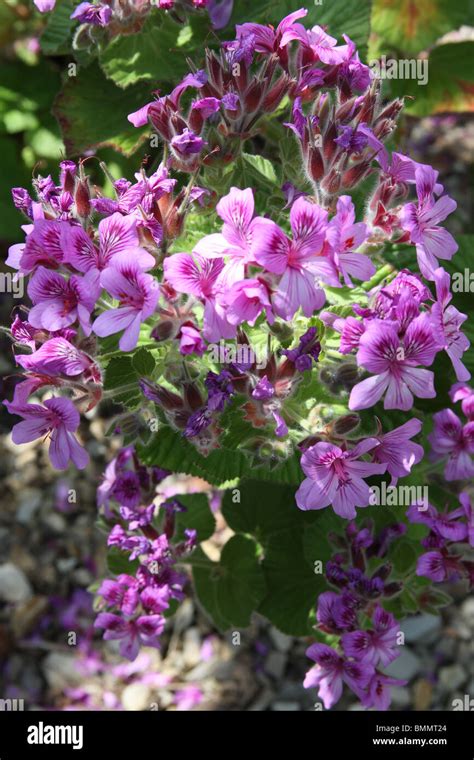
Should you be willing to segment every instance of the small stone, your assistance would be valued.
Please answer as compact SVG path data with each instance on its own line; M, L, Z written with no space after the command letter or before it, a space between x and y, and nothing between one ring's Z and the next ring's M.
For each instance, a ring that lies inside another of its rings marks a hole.
M44 517L43 522L52 532L60 534L64 533L66 531L67 525L65 518L62 515L55 512L50 512Z
M274 691L270 688L264 688L258 696L256 700L246 709L249 711L264 711L269 707L274 696Z
M0 566L0 599L5 602L14 603L24 602L32 596L32 591L31 586L26 576L17 566L12 563L6 563Z
M443 659L450 660L455 659L455 655L457 646L457 640L452 636L444 636L436 645L435 651L437 655L442 655Z
M445 692L452 692L459 688L466 680L467 675L462 666L456 663L452 665L441 668L439 672L439 687Z
M41 494L39 491L31 490L28 492L24 492L18 509L16 513L16 521L22 524L28 525L41 504Z
M287 652L291 647L293 642L293 638L283 633L277 629L272 626L269 631L269 635L276 647L280 652Z
M300 707L298 703L294 702L284 701L278 701L273 704L272 711L299 711Z
M62 691L66 688L73 685L77 685L82 681L82 676L77 666L77 662L75 656L71 654L64 654L56 652L51 652L45 658L42 665L43 672L49 687L55 691Z
M399 657L388 665L385 670L388 675L396 678L409 680L419 673L421 668L420 658L409 649L405 647Z
M461 615L465 622L470 628L474 629L474 597L468 597L463 603L461 607Z
M287 659L286 655L281 652L275 651L271 651L268 655L265 660L264 669L267 674L272 677L276 679L280 679L283 675L286 665Z
M125 710L134 711L140 711L150 709L151 700L150 699L150 688L145 684L133 683L126 686L122 692L121 697L121 701Z
M201 639L199 631L195 626L185 631L183 638L183 650L184 660L187 667L195 667L200 661Z
M421 677L414 685L413 689L415 710L419 710L421 711L429 709L432 703L433 689L431 682Z
M16 638L21 638L31 631L41 615L44 613L48 606L48 599L44 596L35 596L26 601L16 605L11 620L12 629Z
M403 708L408 707L411 703L411 697L409 689L405 687L395 685L390 687L391 694L392 698L392 705L398 707Z
M416 642L429 644L435 640L441 627L441 621L439 617L429 614L422 614L405 619L399 628L405 635L405 639L406 643L411 643Z

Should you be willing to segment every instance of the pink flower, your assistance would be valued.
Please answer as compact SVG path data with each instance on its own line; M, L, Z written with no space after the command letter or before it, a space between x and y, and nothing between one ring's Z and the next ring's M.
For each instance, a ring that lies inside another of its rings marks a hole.
M181 253L175 254L165 259L164 266L165 279L179 292L194 295L204 301L204 325L203 334L207 341L213 342L222 338L230 338L235 336L235 326L228 322L225 313L226 309L221 300L222 290L219 279L224 267L224 262L222 258L209 259L193 251L193 254Z
M437 268L433 275L436 286L437 302L432 306L431 313L434 318L440 333L444 338L444 348L452 362L458 382L464 382L470 379L471 375L461 360L462 355L469 349L470 343L459 327L466 321L467 315L461 313L450 303L452 296L450 289L450 276L443 268Z
M273 223L265 218L259 217L254 218L254 204L253 191L249 188L242 190L232 187L228 195L222 198L216 206L216 211L224 223L221 233L217 233L206 236L195 246L195 252L207 258L222 258L225 254L229 259L219 281L226 287L245 278L245 268L247 264L255 263L255 253L268 244L269 237L274 229Z
M36 267L41 265L56 269L63 260L63 251L61 245L61 236L63 227L70 224L53 220L40 219L35 220L34 225L27 225L25 228L29 233L24 244L19 244L10 250L11 258L6 262L14 268L19 268L21 273L27 274L33 271ZM18 256L18 261L12 260Z
M432 448L432 458L438 460L447 458L445 478L449 481L474 477L474 464L471 456L474 452L474 422L469 422L463 426L460 420L452 410L446 409L433 415L434 431L427 436Z
M120 306L103 312L95 321L92 328L97 335L103 337L123 331L118 345L122 351L131 351L137 344L140 331L140 325L154 313L159 297L159 288L158 283L152 275L145 274L136 264L121 262L116 266L111 266L101 272L100 281L101 285L106 291L120 302Z
M334 260L337 271L342 273L346 286L353 287L350 275L362 281L368 280L375 274L376 268L368 257L360 253L355 252L367 238L367 227L363 222L355 223L355 210L350 196L341 196L337 202L337 213L331 220L327 229L326 238L333 252Z
M227 305L226 318L231 324L238 325L245 322L253 326L261 313L265 310L268 323L273 324L274 318L269 297L268 290L264 283L256 279L248 279L241 282L235 283L225 297L225 302Z
M367 708L373 708L381 712L389 709L391 702L391 697L390 686L395 685L404 686L407 682L407 680L393 678L377 671L373 676L368 684L366 693L361 696L361 704Z
M360 338L357 359L358 364L375 375L355 385L352 390L349 401L349 409L354 410L370 408L385 394L384 409L400 409L407 411L413 406L413 395L423 398L433 398L437 395L434 389L432 372L418 367L419 363L429 367L440 348L434 333L433 322L428 314L421 314L410 323L403 338L399 337L397 323L374 319L368 323L364 332Z
M339 64L344 61L346 46L337 47L337 40L326 33L321 26L314 25L312 29L308 30L300 24L293 24L290 28L285 31L279 46L284 47L293 40L298 40L303 43L304 48L312 53L314 61L320 61L327 64Z
M79 414L73 403L68 398L58 397L46 400L43 406L38 404L28 404L20 405L4 402L10 413L21 415L25 419L13 426L12 433L12 439L15 444L20 444L30 442L46 435L50 437L49 455L54 468L60 470L65 469L71 460L78 469L84 469L88 463L89 457L87 453L78 443L73 433L77 430L80 420Z
M363 479L372 475L385 473L387 467L386 463L368 463L364 461L358 461L360 456L375 448L378 442L374 437L361 442L351 451L345 451L331 443L319 442L305 451L301 459L301 465L306 477L296 493L296 501L299 508L303 510L321 509L331 504L336 514L347 519L352 519L356 517L355 507L365 507L369 505L370 489Z
M433 280L435 271L439 266L438 259L450 260L458 248L454 239L448 231L437 225L456 209L457 205L453 199L446 195L435 201L433 194L435 192L438 173L429 166L418 165L415 169L415 179L418 198L418 204L410 203L403 206L400 217L400 222L403 229L410 233L410 241L416 245L418 261L421 272L428 280Z
M38 350L29 355L16 355L16 360L24 369L38 373L51 375L62 374L69 376L75 376L82 373L93 365L92 359L64 338L60 337L56 337L49 340L42 344Z
M294 240L290 240L275 223L272 234L255 254L256 261L267 270L282 276L277 291L272 299L274 311L285 320L291 320L300 306L305 316L312 316L314 311L320 309L325 300L324 291L316 285L316 275L321 272L321 265L328 263L319 255L322 250L326 232L327 212L301 197L293 205L290 212L290 222Z
M195 354L202 356L206 349L206 345L201 336L200 331L191 325L182 325L180 332L180 343L179 350L181 354L186 355Z
M34 305L29 314L28 318L31 326L54 331L70 326L78 319L85 336L91 333L90 316L100 292L99 288L92 273L84 276L73 275L67 280L60 274L40 266L33 275L28 286L28 293Z

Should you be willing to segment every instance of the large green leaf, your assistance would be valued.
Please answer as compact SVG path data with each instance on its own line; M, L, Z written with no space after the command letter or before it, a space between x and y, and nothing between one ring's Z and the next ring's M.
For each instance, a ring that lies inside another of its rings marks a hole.
M215 530L215 519L211 511L208 498L206 494L199 493L179 495L177 498L180 503L186 507L186 511L176 513L176 540L183 540L185 529L192 529L197 531L197 538L199 542L205 541L211 537Z
M123 88L144 80L153 80L163 82L177 82L188 69L183 50L179 44L179 40L182 27L160 12L150 14L142 29L138 33L119 36L106 46L100 55L100 62L104 73L118 85Z
M105 146L111 147L126 156L130 155L146 140L147 128L136 129L127 120L127 115L145 104L150 98L149 86L142 84L131 87L124 91L105 78L98 65L94 64L80 71L77 77L69 77L55 101L54 112L61 128L67 152L70 156L79 155L90 149Z
M193 563L193 574L195 587L198 598L219 629L226 630L233 626L243 628L249 626L251 613L257 609L265 593L265 581L258 557L258 546L252 538L241 535L235 535L224 546L219 563L203 562L203 566L198 565L199 558L206 559L201 550Z
M419 0L415 3L411 0L373 0L372 17L371 21L372 27L371 54L376 55L394 50L394 52L415 54L433 45L440 36L464 24L472 23L472 0Z
M63 54L68 52L68 44L72 35L72 30L76 22L70 18L73 11L77 4L74 0L59 0L54 9L48 16L46 26L40 38L41 49L45 55Z
M406 113L421 117L436 113L455 112L469 112L473 111L474 93L474 66L469 66L469 62L473 60L474 54L474 41L459 42L442 44L432 50L428 59L428 83L419 85L417 78L391 79L384 80L391 95L400 97L409 96L414 100L406 102Z

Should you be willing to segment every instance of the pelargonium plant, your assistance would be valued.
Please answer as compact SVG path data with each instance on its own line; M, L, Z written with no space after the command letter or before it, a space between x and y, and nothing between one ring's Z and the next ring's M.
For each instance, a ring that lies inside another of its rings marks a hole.
M168 617L191 588L221 631L245 627L256 610L286 633L315 639L307 651L313 664L304 681L329 709L339 700L345 683L366 707L389 708L391 685L401 682L385 671L402 651L401 619L421 609L435 611L448 598L431 583L455 579L473 583L473 513L469 482L474 472L474 415L464 314L457 309L450 286L458 245L443 224L457 206L438 180L438 171L390 148L403 100L386 101L350 37L337 41L322 26L305 27L306 9L299 9L273 27L248 22L237 27L235 38L207 51L203 68L193 67L169 94L153 96L127 119L136 127L148 126L161 146L153 169L114 181L111 197L92 186L82 161L63 160L57 177L36 177L33 192L14 187L13 202L25 215L24 240L11 248L7 264L28 281L29 307L16 310L10 327L15 362L25 371L6 407L17 419L11 436L17 445L44 437L54 468L87 467L88 457L79 431L81 419L108 397L124 407L109 430L123 442L97 490L100 522L107 529L111 574L97 585L97 627L107 639L118 639L122 656L134 660L142 646L158 647ZM233 532L216 563L201 546L215 531L214 515L204 494L165 497L159 487L172 472L198 476L223 497L222 514ZM286 153L280 167L273 151L261 156L262 134ZM94 24L111 4L82 9L82 21ZM464 419L445 404L461 404Z

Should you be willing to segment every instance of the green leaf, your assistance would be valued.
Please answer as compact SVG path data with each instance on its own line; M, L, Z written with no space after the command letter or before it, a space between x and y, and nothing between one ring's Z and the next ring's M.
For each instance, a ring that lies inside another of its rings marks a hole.
M210 508L208 497L204 494L183 494L177 496L178 501L186 507L186 512L180 512L176 514L176 539L179 541L184 539L184 529L192 529L197 531L197 540L200 542L206 541L214 534L216 525L215 520Z
M72 29L76 22L70 17L77 3L72 0L59 0L54 9L48 16L46 26L40 38L41 49L45 55L63 54L68 52L68 43L72 34Z
M332 552L327 537L329 530L337 530L340 522L331 509L320 512L303 512L298 509L295 500L295 488L249 480L239 484L240 502L234 501L234 491L226 492L223 504L223 515L233 530L252 534L263 548L263 567L267 588L267 592L258 610L283 632L293 635L307 635L311 633L310 620L318 596L326 587L324 567Z
M140 564L138 560L134 560L130 561L127 554L118 549L118 547L111 547L107 554L107 566L110 572L115 575L125 574L134 575Z
M114 391L113 399L115 403L122 404L130 408L134 408L143 401L143 397L138 386L138 382L139 376L134 368L131 356L122 356L112 358L105 369L104 388L107 391Z
M184 52L179 46L179 37L182 27L162 13L151 13L139 33L118 36L110 43L100 55L101 66L106 76L111 79L119 86L123 88L127 87L143 80L176 81L184 75L188 69Z
M421 117L437 113L454 112L470 112L472 108L472 96L474 81L474 66L465 65L467 61L472 61L474 54L474 41L463 41L454 43L446 43L434 48L429 55L427 68L429 75L427 84L418 84L417 78L384 80L392 96L410 96L414 100L406 103L406 113Z
M155 368L156 363L151 352L144 348L140 348L133 354L132 363L133 368L139 377L147 377L151 376Z
M411 0L373 0L371 25L372 25L371 55L378 55L392 49L401 53L415 54L432 46L439 37L463 24L468 24L469 10L473 8L470 0L458 0L454 3L450 0L419 0L415 3Z
M126 156L132 155L146 139L147 128L136 129L127 120L127 115L145 104L150 98L149 86L145 85L136 85L123 91L106 78L96 63L79 72L78 77L69 77L55 101L53 111L60 125L68 155L78 155L90 149L106 146L111 147Z
M258 547L254 540L247 536L235 535L224 546L219 563L209 563L209 567L193 566L193 574L196 592L198 598L219 629L226 630L233 626L243 628L249 626L251 613L257 609L265 593L265 581L258 557Z
M260 155L254 155L243 152L242 157L244 164L247 164L247 173L258 181L267 183L271 185L277 185L281 184L281 179L277 176L274 165L267 159Z

